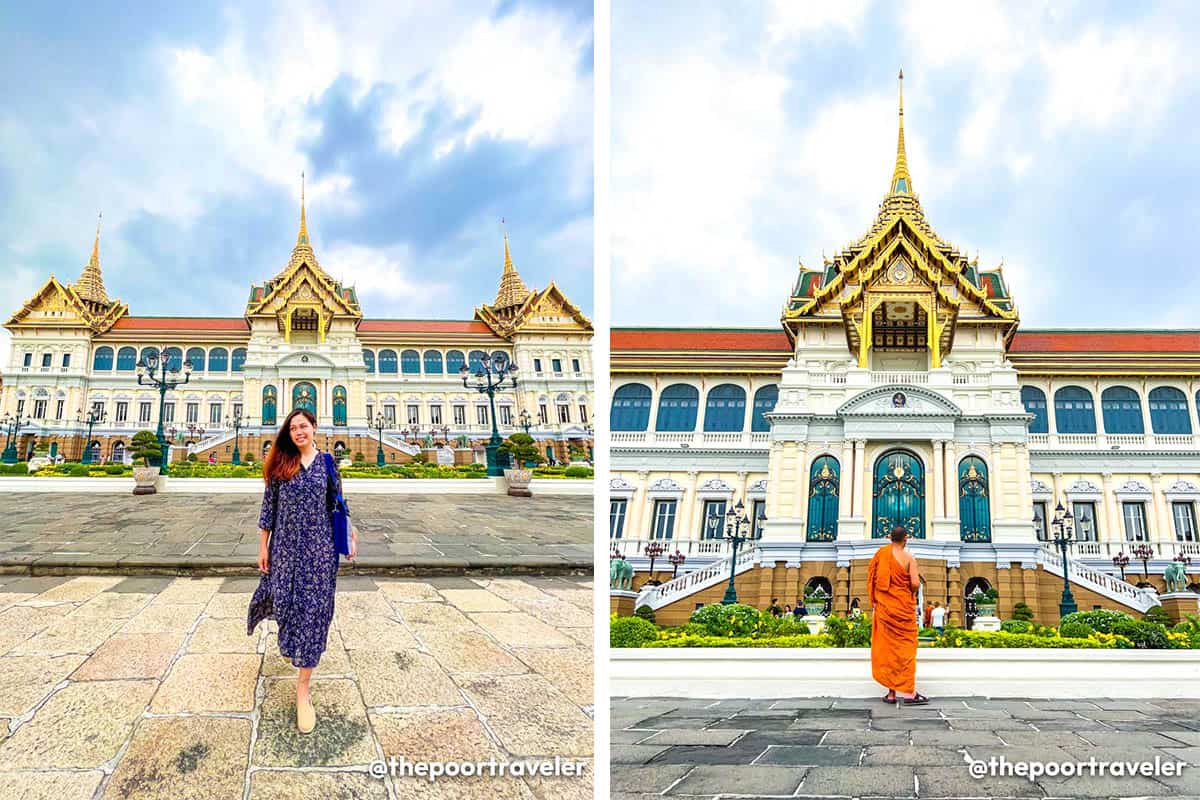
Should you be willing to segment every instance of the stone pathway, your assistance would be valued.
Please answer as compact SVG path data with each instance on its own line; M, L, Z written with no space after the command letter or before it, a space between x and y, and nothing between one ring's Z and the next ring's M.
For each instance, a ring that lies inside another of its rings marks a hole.
M611 797L615 800L647 800L652 797L882 797L893 798L1062 797L1079 798L1200 796L1200 700L989 700L978 696L936 699L929 706L897 708L875 700L804 699L786 700L696 700L615 698L611 704ZM1003 756L1010 762L1122 761L1185 761L1182 775L1163 777L1125 776L1043 777L1033 781L1017 776L972 778L966 759L985 760Z
M250 494L154 495L0 493L0 571L20 570L32 575L70 572L119 572L125 574L257 574L258 522L262 496ZM530 572L563 574L592 572L592 497L586 496L509 497L504 495L351 495L347 498L359 533L359 553L353 566L343 561L343 568L362 574L408 575Z
M301 736L295 728L295 669L277 653L274 621L246 636L246 610L256 579L89 576L23 577L0 575L0 797L28 800L100 800L104 798L194 798L207 800L396 798L590 799L592 795L592 581L561 577L434 578L423 580L347 577L339 579L333 628L311 686L319 723L313 733ZM463 778L432 783L417 777L371 777L369 764L390 756L429 761L573 757L587 761L585 778Z

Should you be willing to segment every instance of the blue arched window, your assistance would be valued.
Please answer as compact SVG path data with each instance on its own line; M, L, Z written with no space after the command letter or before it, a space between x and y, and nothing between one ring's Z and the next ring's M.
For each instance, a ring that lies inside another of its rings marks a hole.
M835 457L826 455L815 459L810 470L810 482L806 539L811 542L836 541L838 528L839 486L839 463Z
M193 371L200 372L204 372L206 359L204 348L194 347L188 349L186 357L192 364Z
M494 351L491 355L493 365L503 365L506 369L510 359L509 354L503 351Z
M770 427L769 423L763 415L773 410L778 400L778 385L768 385L757 390L754 396L753 404L752 425L751 430L755 432L764 432L769 431Z
M732 384L722 384L711 389L707 394L704 424L704 431L715 432L733 432L742 431L744 427L746 399L745 389Z
M1090 392L1076 385L1060 388L1055 394L1054 399L1056 426L1057 432L1061 434L1096 434L1096 424L1093 398Z
M1153 434L1190 434L1192 430L1184 393L1175 387L1159 387L1149 392L1149 404Z
M384 349L379 352L378 359L378 371L382 374L396 374L398 370L397 358L396 351L389 349Z
M137 352L133 347L126 346L119 349L117 353L116 370L123 372L132 372L136 370Z
M484 351L478 350L472 350L469 354L468 364L471 374L475 374L483 369L482 364L482 360L485 354Z
M426 374L443 374L442 357L440 351L434 350L426 350L423 357L424 365L424 370Z
M262 424L267 425L274 425L277 421L276 413L277 409L277 395L276 388L271 385L263 387L262 394Z
M217 347L209 351L208 371L212 373L220 373L227 372L228 368L228 353L225 348Z
M345 387L338 385L333 388L332 394L333 424L336 426L347 426L347 391Z
M685 384L675 384L664 389L660 396L656 425L656 431L695 431L698 411L699 392L695 387Z
M452 375L457 374L465 362L464 356L462 352L457 350L449 350L446 355L446 372Z
M183 355L181 349L177 347L170 347L165 349L164 356L168 370L182 370Z
M610 430L615 431L646 431L648 426L652 394L650 387L639 383L624 384L614 392L610 414Z
M1111 434L1144 434L1144 427L1139 395L1131 387L1115 386L1104 389L1101 397L1104 432Z
M1048 417L1046 396L1040 389L1030 386L1024 386L1021 390L1021 399L1027 413L1033 414L1035 418L1030 422L1029 433L1042 434L1048 433Z
M401 355L401 369L403 374L419 374L421 362L419 351L411 350L404 350Z
M141 350L139 358L140 363L148 363L151 356L158 358L158 349L153 347L146 347Z
M113 368L113 349L107 346L103 346L96 349L94 354L92 367L93 371L111 371Z
M959 467L960 537L963 542L990 542L990 510L988 486L988 476L986 464L979 457L969 456L961 461Z
M236 348L232 351L231 360L231 370L234 372L242 372L244 368L244 364L246 359L246 348Z
M363 360L368 373L375 373L376 369L375 355L372 350L364 349L362 351Z

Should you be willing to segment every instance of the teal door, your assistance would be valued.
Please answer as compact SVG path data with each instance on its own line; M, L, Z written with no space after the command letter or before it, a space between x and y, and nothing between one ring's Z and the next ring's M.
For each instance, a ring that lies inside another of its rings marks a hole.
M895 525L903 525L912 538L925 538L924 523L924 493L923 468L918 458L907 451L891 451L881 456L875 465L873 496L873 521L872 534L874 538L887 538Z
M315 416L317 413L316 390L314 384L307 382L300 382L294 385L292 396L292 401L293 409L299 408L307 410Z

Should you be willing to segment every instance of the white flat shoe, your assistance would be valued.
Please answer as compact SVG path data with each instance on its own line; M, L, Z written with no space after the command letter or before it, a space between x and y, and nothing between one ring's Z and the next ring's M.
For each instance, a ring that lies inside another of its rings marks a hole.
M314 708L310 697L306 702L297 704L297 725L300 732L304 734L310 733L314 729L316 720Z

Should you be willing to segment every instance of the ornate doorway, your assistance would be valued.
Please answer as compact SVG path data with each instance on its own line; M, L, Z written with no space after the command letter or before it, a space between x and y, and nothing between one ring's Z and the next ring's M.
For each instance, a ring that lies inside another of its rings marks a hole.
M877 461L874 472L872 538L887 538L894 526L901 525L906 528L910 537L925 539L924 516L924 491L923 468L919 459L909 451L895 450L883 454Z
M307 382L299 382L294 385L292 393L292 403L293 409L299 408L306 409L315 416L317 415L317 394L315 386L311 383Z

